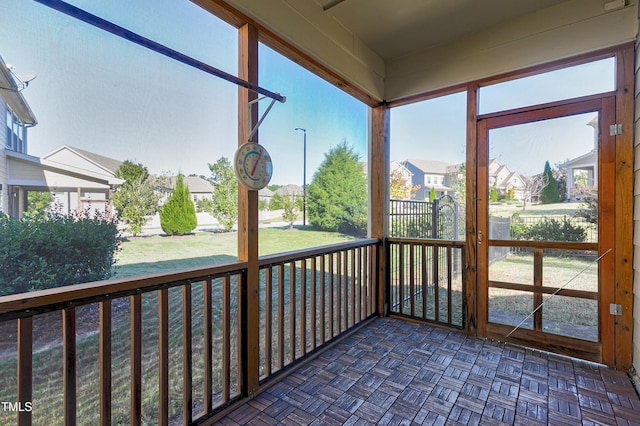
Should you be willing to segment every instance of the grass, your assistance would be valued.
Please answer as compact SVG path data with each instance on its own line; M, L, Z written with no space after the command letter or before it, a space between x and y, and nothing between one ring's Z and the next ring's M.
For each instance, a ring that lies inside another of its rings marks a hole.
M597 340L598 320L597 301L559 296L543 296L543 326L548 332L593 340ZM545 256L543 262L543 285L556 288L563 287L566 283L566 289L582 290L598 292L598 268L588 260L565 257ZM489 314L492 321L515 326L534 310L533 301L533 293L496 288L489 288ZM489 273L490 280L527 284L533 284L533 255L510 255L506 258L491 265ZM524 326L529 329L533 326L530 318Z
M542 215L547 216L572 216L580 210L582 202L567 202L565 203L543 204L528 204L524 211L522 204L491 204L489 209L491 215L502 217L509 217L517 212L521 214L521 216L538 216Z
M196 233L185 237L164 237L160 235L132 238L123 243L117 266L117 278L152 272L169 271L173 269L208 265L236 259L237 234ZM33 378L34 424L58 424L62 422L62 359L60 346L42 350L34 347ZM129 304L127 298L114 302L112 366L113 376L113 421L117 424L129 424L129 361ZM144 424L157 424L157 351L157 293L143 294L143 392L142 399ZM98 402L99 380L98 337L95 333L78 340L78 393L78 424L97 424L99 411ZM302 229L288 230L268 228L260 230L260 254L268 254L353 240L351 236ZM182 329L180 288L170 290L169 308L170 316L170 412L180 412L182 385ZM192 296L193 310L192 342L194 357L193 370L194 406L202 403L203 339L202 300L202 284L194 284ZM220 280L213 285L214 353L214 393L221 390L220 363L222 303ZM0 361L0 401L16 401L16 361L14 356ZM236 353L236 312L231 312L232 336L231 383L235 382L237 372ZM47 328L60 330L60 313L51 313L44 323ZM0 425L10 425L15 423L15 414L0 411ZM236 306L237 284L232 279L231 306ZM96 311L97 305L89 305L79 309L78 318L82 309ZM34 336L46 331L42 328L35 328Z
M156 235L130 238L123 243L116 267L116 277L124 277L155 272L165 272L181 268L197 267L230 261L237 259L237 233L218 233L200 232L180 237L169 237L161 235ZM259 255L265 255L348 241L355 239L351 236L335 233L314 231L309 228L298 227L292 230L277 228L260 228L259 233Z

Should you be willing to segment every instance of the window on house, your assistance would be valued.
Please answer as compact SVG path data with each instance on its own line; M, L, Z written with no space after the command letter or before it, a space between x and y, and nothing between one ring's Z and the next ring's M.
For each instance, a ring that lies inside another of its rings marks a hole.
M6 147L14 151L22 153L26 153L26 145L25 141L26 137L26 131L23 124L19 120L15 114L11 110L7 108L6 119Z

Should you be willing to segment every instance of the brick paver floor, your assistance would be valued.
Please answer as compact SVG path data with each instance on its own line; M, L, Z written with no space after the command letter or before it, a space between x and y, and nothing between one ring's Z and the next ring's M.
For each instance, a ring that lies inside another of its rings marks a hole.
M640 401L627 374L590 363L511 345L468 336L464 334L395 319L381 318L374 321L225 417L219 423L232 425L241 424L265 425L278 424L301 425L546 425L640 425Z

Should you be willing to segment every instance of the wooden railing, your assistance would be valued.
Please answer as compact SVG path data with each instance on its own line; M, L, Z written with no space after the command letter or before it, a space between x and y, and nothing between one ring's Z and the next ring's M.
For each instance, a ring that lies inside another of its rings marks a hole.
M465 328L465 262L465 244L461 241L431 240L422 239L386 238L388 275L387 286L387 303L389 314L413 318L461 329Z
M210 267L90 283L0 298L0 328L8 335L16 335L14 361L0 358L0 365L11 366L16 381L0 390L0 400L18 403L16 413L0 412L0 425L13 424L28 425L34 423L151 424L208 424L222 411L248 394L241 383L252 355L241 347L246 325L242 323L238 303L245 299L240 296L246 280L247 262L231 262ZM260 378L263 383L372 315L374 311L376 256L380 241L368 239L261 258L260 306L243 308L261 310ZM61 335L62 339L57 347L39 348L39 336L45 332ZM52 366L44 373L44 364Z
M260 360L262 381L268 379L272 374L297 361L372 315L375 307L375 263L378 240L370 239L263 257L260 262L262 287L261 320L262 328Z

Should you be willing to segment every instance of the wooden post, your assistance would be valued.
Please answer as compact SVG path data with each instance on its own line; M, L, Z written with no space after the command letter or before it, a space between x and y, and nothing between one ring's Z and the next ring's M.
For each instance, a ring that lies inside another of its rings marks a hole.
M466 329L469 334L474 335L478 333L477 326L478 322L477 301L478 294L477 289L477 217L477 146L477 86L467 88L467 131L466 154L466 226L465 275L466 283L465 287L466 313L467 317L466 324Z
M628 46L617 53L617 80L616 111L617 123L622 124L623 130L622 134L616 136L616 175L615 198L615 261L616 274L615 303L622 305L622 315L616 317L615 326L616 369L628 371L632 366L633 312L633 191L634 179L633 175L634 93L634 51L632 47Z
M389 109L385 104L372 108L369 154L369 237L383 240L387 234L388 224L388 209L389 199L388 195L389 163L390 154L389 145L389 134L390 114ZM370 260L377 265L377 272L375 277L377 292L376 313L380 316L385 315L388 308L386 304L387 297L386 292L387 275L386 268L386 249L383 242L375 252L376 256Z
M238 192L238 259L248 263L246 279L242 284L239 307L241 320L240 331L240 340L242 355L241 366L242 386L241 393L248 396L252 395L258 390L259 382L259 293L258 236L258 196L257 191L251 191L240 185ZM239 28L239 64L238 77L253 84L258 85L258 31L254 26L247 24ZM238 146L247 142L250 129L258 120L258 109L255 103L250 108L248 102L257 98L257 94L243 88L239 88L238 99L238 126ZM253 136L253 142L258 142L258 132Z

